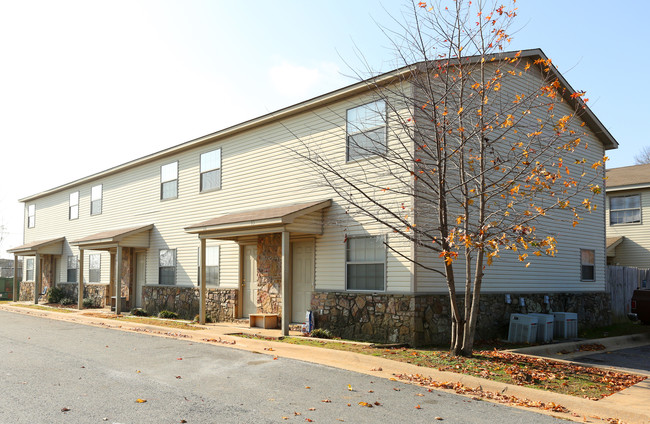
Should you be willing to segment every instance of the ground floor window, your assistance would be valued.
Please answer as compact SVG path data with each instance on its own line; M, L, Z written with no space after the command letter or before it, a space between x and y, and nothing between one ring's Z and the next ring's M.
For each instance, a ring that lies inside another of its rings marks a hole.
M34 281L34 258L27 258L25 262L26 264L26 281Z
M383 237L356 237L347 239L346 248L346 286L347 290L372 291L385 291L385 278L386 250Z
M89 254L89 283L99 283L101 280L101 254Z
M176 249L160 249L159 254L159 285L172 285L176 284Z
M78 259L76 255L71 255L67 257L67 277L66 281L68 282L72 282L76 283L77 281Z
M595 278L595 251L593 250L581 249L581 280L586 281L593 281Z
M206 285L211 286L219 286L219 268L220 250L219 246L206 246ZM198 276L197 281L201 282L200 281L201 272L200 265L200 247L198 250Z

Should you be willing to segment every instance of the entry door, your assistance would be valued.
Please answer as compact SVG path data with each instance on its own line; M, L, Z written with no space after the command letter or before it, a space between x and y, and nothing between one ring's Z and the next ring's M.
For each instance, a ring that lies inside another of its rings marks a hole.
M257 246L253 245L246 245L243 249L243 266L242 297L242 316L247 317L252 313L257 313L257 294L258 290L257 271Z
M305 322L306 314L310 306L314 280L314 250L313 241L305 241L293 243L292 268L292 306L291 310L292 314L292 322L300 323Z
M146 273L146 252L137 252L136 255L136 264L135 281L136 285L135 290L135 303L136 307L141 308L142 306L142 288L145 283Z

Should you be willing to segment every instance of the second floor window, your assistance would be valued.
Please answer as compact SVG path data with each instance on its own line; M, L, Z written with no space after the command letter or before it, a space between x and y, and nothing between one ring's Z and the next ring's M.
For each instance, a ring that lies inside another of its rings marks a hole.
M89 254L89 283L99 283L101 280L101 254Z
M383 100L373 102L347 110L347 115L346 126L347 160L351 161L371 156L386 154L386 106Z
M221 188L221 149L211 151L201 154L200 159L200 191L202 192Z
M28 206L28 215L27 224L28 228L34 228L35 224L35 204L34 206L33 204Z
M628 196L610 197L610 225L622 224L639 223L641 222L641 202L640 195L632 195Z
M78 191L76 192L70 193L69 198L69 219L71 220L78 219L79 215L79 193Z
M177 161L162 166L160 178L161 178L161 192L160 196L161 200L177 198L178 196L178 163Z
M76 255L70 255L67 259L67 282L74 282L74 283L78 282L77 279L78 260Z
M581 266L581 281L593 281L595 278L595 250L582 249L580 250Z
M102 208L103 188L101 184L91 187L91 215L97 215L102 213Z

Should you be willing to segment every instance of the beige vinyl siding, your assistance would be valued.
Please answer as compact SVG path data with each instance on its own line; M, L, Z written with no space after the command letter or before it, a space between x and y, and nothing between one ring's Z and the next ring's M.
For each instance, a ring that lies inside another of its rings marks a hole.
M607 192L607 208L606 223L607 237L614 237L625 236L623 242L616 247L616 255L614 259L615 263L622 266L630 266L646 268L650 268L650 190L646 189L639 189L637 190L619 190ZM610 207L609 200L612 197L635 195L640 195L641 207L641 223L622 224L610 225L609 216Z
M344 231L383 234L387 231L379 225L369 223L367 218L346 214L341 199L321 183L319 177L307 163L293 154L290 149L301 149L303 141L334 163L338 164L348 172L360 172L361 167L376 163L374 173L381 170L375 157L352 163L345 163L345 114L347 109L374 99L368 96L363 98L355 98L295 116L280 123L269 124L217 141L179 151L110 175L75 185L28 201L36 205L36 226L25 230L25 242L63 236L67 237L62 257L78 253L78 249L68 242L103 231L150 224L155 224L150 233L146 264L146 284L158 284L158 255L160 249L177 249L176 285L197 285L197 252L199 241L196 235L187 234L183 229L190 225L229 213L333 198L333 206L323 213L324 235L316 240L316 289L321 290L342 290L345 286L345 246L342 242ZM200 193L200 153L222 148L222 189ZM220 275L221 287L235 288L239 286L239 248L235 242L211 242L220 245ZM409 267L393 253L387 252L387 291L403 292L410 290ZM178 160L178 198L160 201L160 166ZM90 216L90 189L97 184L103 185L102 214ZM80 191L79 219L68 220L69 193ZM110 254L103 252L101 281L108 284L110 273ZM295 220L295 229L313 224L316 213ZM84 280L88 282L88 254L95 253L87 250L84 262ZM410 246L396 242L396 246L408 255ZM396 203L409 200L396 198L389 201ZM58 272L64 282L65 267ZM390 175L376 175L389 182Z
M557 237L558 251L555 257L537 257L531 254L524 263L520 261L515 253L503 250L492 266L486 266L482 292L563 292L602 291L605 287L605 252L604 243L605 197L603 193L592 200L598 208L590 213L580 210L581 221L574 229L572 225L572 214L568 211L554 211L536 224L538 234L551 235ZM591 164L603 158L604 148L597 138L586 127L580 127L581 120L577 119L572 125L578 135L585 131L589 134L582 138L582 145L573 153L566 153L565 162L572 171L571 176L576 177L580 175L578 168L571 164L575 158L583 157L587 160L588 178L595 176L595 172L590 168ZM416 293L446 293L447 289L445 277L421 267L415 267ZM595 249L595 281L580 281L580 249ZM436 252L422 247L416 247L416 260L426 265L444 271L441 260ZM526 85L540 84L533 73L516 84L506 85L504 82L502 90L525 92ZM462 258L455 262L456 291L464 292L464 262ZM418 226L437 222L437 211L429 211L429 218L419 205L416 208ZM555 107L555 114L557 118L572 112L565 102ZM586 189L583 194L571 200L571 205L579 205L583 198L591 198L591 193ZM594 182L603 187L602 179ZM600 167L599 174L605 172ZM530 267L524 267L530 261ZM589 147L585 149L585 141ZM537 118L534 112L532 118Z

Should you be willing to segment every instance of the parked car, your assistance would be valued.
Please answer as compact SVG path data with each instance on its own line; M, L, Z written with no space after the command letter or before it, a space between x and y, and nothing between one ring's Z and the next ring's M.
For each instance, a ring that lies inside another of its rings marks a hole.
M640 289L634 291L631 302L631 318L634 320L640 320L642 323L650 325L650 289Z

